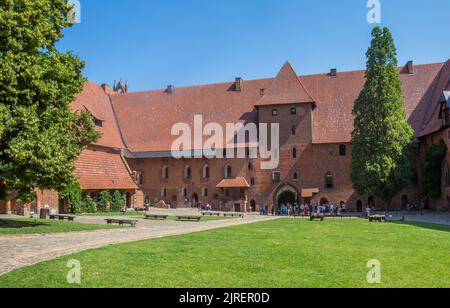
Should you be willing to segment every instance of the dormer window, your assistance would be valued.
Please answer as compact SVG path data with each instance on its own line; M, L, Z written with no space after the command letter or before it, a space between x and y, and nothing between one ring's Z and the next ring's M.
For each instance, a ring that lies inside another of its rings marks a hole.
M94 125L98 127L102 127L103 125L103 121L94 117L93 119Z

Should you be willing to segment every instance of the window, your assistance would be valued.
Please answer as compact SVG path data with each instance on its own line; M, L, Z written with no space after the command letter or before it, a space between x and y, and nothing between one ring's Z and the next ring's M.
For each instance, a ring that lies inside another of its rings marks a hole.
M292 135L296 135L296 126L292 126L292 133L291 131Z
M292 115L296 115L297 113L297 108L296 107L292 107L290 110L290 114Z
M272 175L274 183L275 182L280 182L281 180L281 172L277 171L272 173L274 174Z
M161 197L163 198L167 196L167 190L164 188L162 188L161 191Z
M251 186L255 186L256 182L254 178L251 178Z
M226 179L230 179L232 176L232 167L229 165L228 164L225 168L225 177Z
M167 179L169 178L169 171L167 166L165 164L162 169L162 179L168 180Z
M144 183L144 172L140 171L142 172L138 172L138 176L137 177L138 183L139 185L143 185Z
M229 189L225 189L225 196L228 197L230 196L230 192Z
M208 188L204 187L202 190L202 196L204 197L208 197Z
M299 177L297 172L295 172L293 176L293 180L296 181L297 181Z
M278 116L278 110L277 109L273 109L272 112L272 116Z
M292 155L293 159L296 159L297 157L297 148L294 147L292 151Z
M94 120L94 125L98 127L102 127L103 125L103 121L94 117L93 122Z
M184 179L191 179L192 176L191 169L189 166L185 166L184 173Z
M330 189L334 188L334 178L332 173L330 172L328 172L325 176L325 188Z
M182 194L184 198L187 198L188 197L188 193L186 188L183 188L182 190Z
M210 169L208 165L205 165L203 169L203 178L205 179L209 179L210 177Z
M253 171L253 165L250 161L248 164L248 169L249 171Z
M345 156L347 155L346 146L347 145L340 145L339 148L339 152L340 156Z

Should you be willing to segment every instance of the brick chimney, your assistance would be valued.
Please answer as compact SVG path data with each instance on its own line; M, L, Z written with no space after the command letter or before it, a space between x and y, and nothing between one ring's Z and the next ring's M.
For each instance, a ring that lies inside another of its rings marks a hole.
M165 91L166 94L172 94L174 91L174 86L172 85L168 85Z

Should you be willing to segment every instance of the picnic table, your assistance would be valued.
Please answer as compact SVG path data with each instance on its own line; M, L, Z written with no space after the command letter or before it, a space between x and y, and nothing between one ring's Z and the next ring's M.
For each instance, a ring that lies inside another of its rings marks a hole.
M386 219L386 215L371 215L368 218L370 223L371 222L384 222L388 221Z
M126 224L132 226L136 226L136 225L138 221L136 220L117 219L116 219L105 219L108 225L111 224L119 224L119 226L122 226Z
M221 213L217 212L202 212L202 215L205 216L215 216L220 217Z
M325 220L325 216L323 215L311 215L310 217L310 221L318 220L323 221Z
M50 220L54 220L57 219L61 221L68 220L73 222L75 220L76 216L72 215L66 215L54 214L50 214L49 216Z
M195 221L200 222L200 221L202 217L203 216L195 216L183 215L181 216L177 216L177 221Z
M240 213L224 213L224 215L223 213L224 217L237 217L244 218L244 215Z
M168 215L152 214L145 214L145 218L147 219L158 220L167 220L169 216Z

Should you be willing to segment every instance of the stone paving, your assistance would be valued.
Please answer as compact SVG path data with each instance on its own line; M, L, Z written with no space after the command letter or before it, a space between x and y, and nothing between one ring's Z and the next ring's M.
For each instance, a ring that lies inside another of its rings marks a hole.
M264 217L257 215L247 215L243 218L194 222L180 222L171 220L163 221L157 221L140 219L136 228L130 228L72 233L20 235L6 235L0 236L0 276L15 269L85 250L92 249L114 244L185 234L222 228L276 219L276 217ZM105 223L105 217L79 217L76 222L87 223ZM6 218L6 216L1 216L1 218Z

